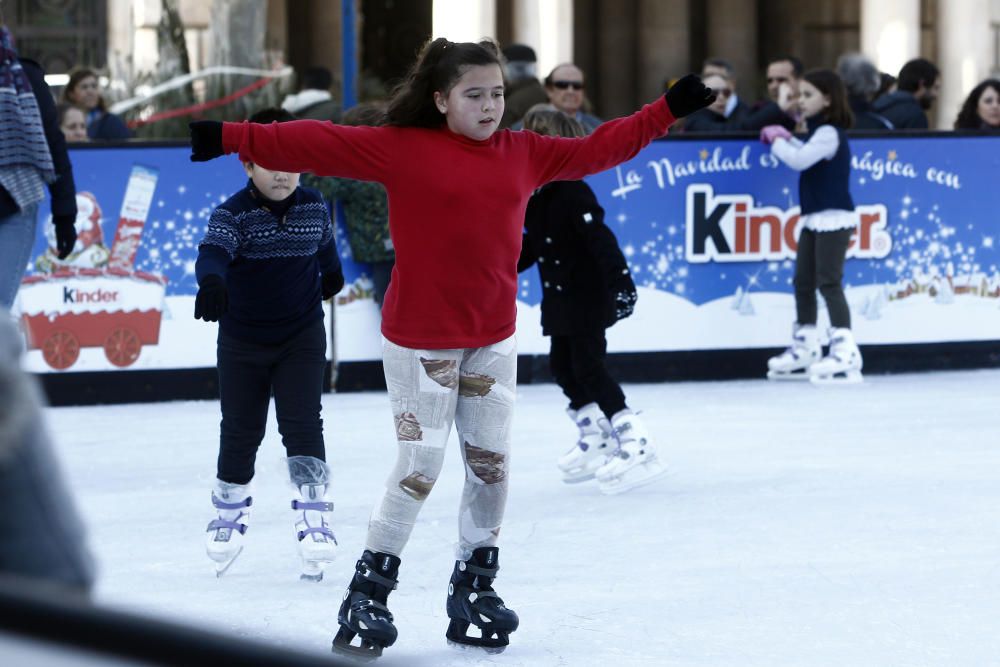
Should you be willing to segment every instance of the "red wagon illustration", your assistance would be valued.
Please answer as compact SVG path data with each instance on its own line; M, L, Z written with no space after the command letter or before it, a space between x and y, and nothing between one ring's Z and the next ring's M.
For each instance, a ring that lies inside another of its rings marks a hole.
M130 366L139 358L143 345L158 345L163 308L166 279L158 275L107 268L101 269L64 269L52 274L24 277L19 295L22 324L25 330L28 348L40 350L45 361L52 369L67 370L78 360L81 348L101 347L110 364L122 368Z
M52 225L46 225L47 248L35 262L40 273L23 278L17 300L28 348L40 350L47 365L55 370L66 370L77 362L82 348L101 347L110 364L119 368L129 367L139 358L143 345L158 345L164 305L166 279L162 276L134 270L135 260L157 181L157 170L133 164L126 188L118 224L110 251L103 247L102 212L96 197L90 192L77 193L76 244L69 256L61 260L56 255Z

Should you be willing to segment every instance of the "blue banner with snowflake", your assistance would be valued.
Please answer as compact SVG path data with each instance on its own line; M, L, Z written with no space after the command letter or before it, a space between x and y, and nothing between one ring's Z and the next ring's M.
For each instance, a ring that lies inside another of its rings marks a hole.
M619 239L640 291L636 314L609 330L610 351L641 351L767 347L784 344L794 317L792 282L799 217L796 173L773 158L767 148L754 140L688 138L655 142L631 161L587 179L606 212L606 222ZM213 208L246 185L246 175L235 157L192 165L187 146L94 147L71 149L78 192L78 243L69 259L58 260L46 201L42 208L38 236L18 307L26 318L34 318L37 337L28 358L36 371L214 366L214 328L190 317L197 288L194 272L198 246ZM863 344L1000 339L1000 259L997 248L1000 202L1000 137L929 135L852 138L851 191L856 204L857 227L843 277L857 337ZM337 223L337 241L348 285L336 299L337 355L342 361L380 358L379 313L371 297L370 267L352 261L344 225ZM518 301L518 339L522 353L544 353L548 346L540 331L537 271L522 273ZM69 332L53 317L59 308L63 324L85 320L86 326ZM146 320L122 324L120 313L142 313Z
M799 214L797 186L798 174L777 161L763 144L743 140L656 142L630 162L588 179L606 211L606 222L618 236L639 285L679 294L697 305L743 291L791 291ZM1000 137L852 138L851 192L855 201L858 226L845 271L845 286L898 282L937 273L958 278L975 275L995 280L1000 263L995 242L1000 226L994 212L1000 201L997 176L1000 172Z

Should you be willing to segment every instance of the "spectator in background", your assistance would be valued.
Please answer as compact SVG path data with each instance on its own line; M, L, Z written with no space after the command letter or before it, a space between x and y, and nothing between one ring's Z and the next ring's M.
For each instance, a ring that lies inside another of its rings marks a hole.
M872 109L872 100L881 86L881 74L869 59L860 53L849 53L841 56L837 63L837 73L843 81L847 92L849 104L854 115L854 129L863 130L882 130L893 129L892 123Z
M880 84L878 89L874 95L873 101L885 95L894 91L896 86L896 77L885 72L880 72Z
M300 92L286 97L280 106L300 119L325 120L337 122L341 114L341 105L334 100L330 91L333 83L333 78L331 73L327 68L319 66L312 66L303 70L300 79Z
M703 81L709 77L715 75L725 79L731 91L726 100L722 115L727 119L731 117L736 109L741 103L736 90L737 83L735 70L732 64L727 60L720 58L709 58L704 61L701 76Z
M874 103L874 110L889 120L896 129L926 129L930 126L925 112L931 108L936 100L940 90L941 81L939 69L927 59L918 58L908 61L900 71L897 81L897 91L880 96Z
M0 23L0 120L0 136L3 140L0 156L0 307L11 308L35 241L38 205L44 197L44 188L47 184L52 199L51 210L56 232L56 248L58 257L63 260L72 252L76 239L75 221L77 210L73 175L63 136L58 126L54 101L44 79L44 72L39 64L27 59L20 59L13 47L13 39L6 27Z
M735 71L728 61L718 58L712 58L705 61L702 71L703 82L717 94L716 102L684 119L683 132L723 132L758 131L767 125L780 124L791 129L796 125L796 106L792 91L797 89L797 77L794 86L791 79L785 80L785 68L794 74L794 63L785 58L774 67L775 63L768 69L777 71L776 79L781 79L777 86L784 84L787 90L781 92L775 91L784 107L775 102L760 102L752 109L737 97Z
M987 79L976 86L967 97L963 104L954 124L954 129L971 129L1000 131L1000 79Z
M584 74L580 69L571 63L564 63L555 67L544 81L545 90L551 103L560 111L580 122L589 134L604 121L599 118L582 111L584 100Z
M55 583L69 591L84 594L89 593L94 580L94 564L85 542L85 532L52 449L52 444L43 421L41 394L35 380L22 370L20 357L23 344L21 331L5 309L0 306L0 502L4 510L0 514L0 573Z
M387 195L384 186L379 183L342 178L324 177L305 175L302 183L321 192L328 201L342 203L353 261L371 264L374 302L381 308L395 261L395 253L389 231ZM379 126L384 124L385 108L382 104L366 103L351 108L344 115L342 124L353 126Z
M68 143L80 143L89 141L86 124L86 114L81 108L61 101L56 107L58 125Z
M506 80L505 99L506 105L499 129L509 128L519 122L533 105L548 102L548 96L544 88L537 78L536 54L531 47L521 44L511 44L502 50L505 60L505 76Z
M94 70L87 68L76 68L70 72L69 81L62 93L62 101L78 106L86 112L87 133L90 139L95 140L120 141L130 139L132 134L120 117L109 112L100 91L98 76Z
M758 102L753 109L753 121L747 124L747 129L759 130L768 125L778 124L789 130L795 130L800 122L797 108L798 92L798 85L804 71L802 63L796 56L783 55L769 61L766 71L766 82L769 99Z
M716 99L711 105L692 114L683 120L683 132L724 132L739 131L744 129L743 124L749 112L745 104L739 103L732 109L728 117L726 113L729 104L729 100L735 96L732 81L719 74L706 74L703 70L702 78L704 85L712 89L716 95Z

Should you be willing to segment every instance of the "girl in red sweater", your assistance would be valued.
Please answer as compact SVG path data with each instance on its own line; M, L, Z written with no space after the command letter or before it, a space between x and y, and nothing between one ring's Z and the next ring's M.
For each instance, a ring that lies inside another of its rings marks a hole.
M398 458L382 497L371 515L366 546L339 612L335 650L374 657L396 640L397 631L385 602L395 586L401 555L419 511L442 467L445 445L453 423L458 433L466 478L460 509L457 560L448 589L448 641L501 652L519 621L491 587L498 570L498 539L507 495L510 437L516 378L515 318L518 261L526 203L535 189L553 180L577 180L629 160L679 118L711 103L715 96L693 74L680 80L665 96L628 117L607 122L586 138L544 137L531 132L496 131L504 110L504 85L499 51L493 42L457 43L438 38L425 46L408 77L390 100L385 127L348 127L320 121L297 121L266 126L244 123L192 123L192 161L202 161L233 152L268 169L381 182L386 187L396 262L383 307L384 369L397 432ZM470 623L481 629L481 638L467 635Z

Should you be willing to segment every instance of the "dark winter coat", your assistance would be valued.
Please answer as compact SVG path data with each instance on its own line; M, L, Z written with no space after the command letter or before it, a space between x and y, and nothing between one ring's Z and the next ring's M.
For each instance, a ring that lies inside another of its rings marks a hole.
M604 213L590 187L581 181L552 182L540 189L530 198L526 212L525 231L518 266L519 273L537 263L542 284L541 320L544 334L555 336L577 335L601 331L616 322L615 293L624 289L635 290L627 263L612 232L604 223Z
M882 96L876 99L873 104L874 111L887 119L895 129L928 129L929 125L926 114L913 94L905 91L896 91Z
M859 130L889 130L893 129L893 124L885 117L875 112L871 104L863 97L850 95L848 99L854 118L854 123L852 129Z
M58 124L56 107L49 89L44 78L44 70L37 62L25 58L18 59L27 75L37 102L47 143L48 143L57 179L48 186L51 197L51 210L54 216L75 218L77 211L74 178L64 136ZM18 213L19 208L13 198L1 184L0 187L0 220Z
M87 135L91 140L102 141L123 141L131 138L132 134L123 120L118 116L109 112L103 111L91 112L94 116L93 120L88 119Z
M728 117L724 116L706 108L693 113L684 120L683 132L711 132L720 133L727 132L758 131L766 125L781 125L791 130L795 128L795 120L790 116L784 113L776 103L770 102L757 105L752 109L740 100Z

